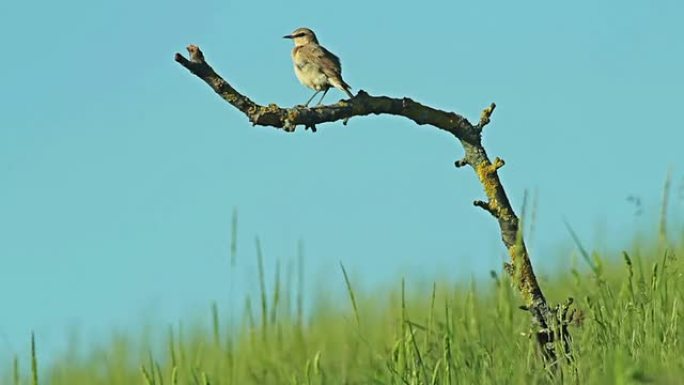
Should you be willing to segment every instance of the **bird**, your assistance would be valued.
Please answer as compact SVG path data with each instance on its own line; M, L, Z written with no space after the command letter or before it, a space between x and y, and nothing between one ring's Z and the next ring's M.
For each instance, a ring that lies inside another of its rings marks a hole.
M319 101L318 105L320 105L330 87L334 87L346 93L351 98L355 97L350 91L351 87L342 79L341 72L341 63L338 57L319 44L318 40L314 32L308 28L298 28L288 35L282 37L293 40L295 46L292 51L292 57L295 73L298 79L303 85L316 91L306 103L304 106L308 106L313 99L319 92L323 91L323 95Z

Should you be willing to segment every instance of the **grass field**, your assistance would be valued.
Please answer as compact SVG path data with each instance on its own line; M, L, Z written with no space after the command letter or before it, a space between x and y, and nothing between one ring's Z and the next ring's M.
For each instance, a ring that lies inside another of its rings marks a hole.
M648 246L631 246L628 251L615 255L585 255L587 260L580 270L570 267L564 272L546 277L540 282L552 304L574 297L578 316L571 330L574 340L574 364L564 366L562 375L550 376L541 363L535 343L529 336L529 314L517 308L521 302L507 277L493 272L490 280L468 284L438 283L426 290L404 288L403 282L397 281L396 290L377 293L354 292L353 277L344 280L349 290L345 301L318 299L311 314L304 316L296 293L284 293L281 284L267 285L276 288L267 294L265 289L247 305L241 322L228 334L228 325L220 319L221 310L212 306L213 327L184 330L169 327L164 345L136 342L143 340L121 335L104 348L96 349L85 357L68 353L44 368L36 360L17 358L6 366L3 384L103 384L119 385L142 384L535 384L558 383L600 384L682 383L684 376L683 328L681 324L684 283L683 238L672 242L655 242ZM260 273L261 288L267 287Z

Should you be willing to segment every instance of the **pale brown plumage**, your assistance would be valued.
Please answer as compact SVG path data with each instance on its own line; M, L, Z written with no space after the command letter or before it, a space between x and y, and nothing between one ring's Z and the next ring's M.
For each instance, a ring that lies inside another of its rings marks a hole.
M344 91L351 99L353 95L349 90L352 88L342 79L341 72L341 63L338 57L319 44L315 34L309 28L299 28L291 34L283 37L289 38L294 40L295 46L292 52L292 57L295 73L300 82L304 85L316 91L313 96L309 99L305 105L309 104L315 95L324 90L320 103L330 87L334 87Z

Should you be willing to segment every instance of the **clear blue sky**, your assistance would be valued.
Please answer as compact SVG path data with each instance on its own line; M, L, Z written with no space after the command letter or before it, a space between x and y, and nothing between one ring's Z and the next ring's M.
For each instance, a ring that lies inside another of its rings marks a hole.
M32 328L46 352L62 347L69 329L78 328L86 340L99 340L114 328L133 329L145 319L163 325L204 316L213 299L225 310L231 306L228 262L232 208L239 209L239 253L234 295L256 290L253 237L261 236L270 276L276 259L292 261L298 240L305 240L307 289L337 292L344 287L337 263L341 260L364 287L390 284L403 274L410 283L439 277L458 280L499 268L505 254L494 221L470 202L484 196L471 170L452 167L463 151L449 135L395 117L370 117L321 126L318 133L300 132L293 134L251 126L243 115L219 99L208 87L172 60L189 43L199 44L211 65L238 89L260 103L288 106L304 102L311 93L296 81L289 58L291 42L280 37L303 25L315 29L321 42L342 58L344 78L357 90L413 99L475 119L491 100L498 104L493 123L485 131L485 143L491 155L507 160L500 174L516 207L520 207L525 189L538 192L537 228L530 241L535 265L551 267L567 263L567 255L554 250L569 241L562 219L567 218L590 247L607 244L619 248L631 233L652 224L667 168L674 167L675 187L680 186L684 129L679 115L684 97L683 3L679 1L441 2L348 1L329 6L326 2L170 1L5 1L0 4L0 34L5 55L0 68L0 294L3 310L0 320L0 358L25 348ZM647 209L639 220L625 197L641 196ZM330 103L343 96L334 89L325 99Z

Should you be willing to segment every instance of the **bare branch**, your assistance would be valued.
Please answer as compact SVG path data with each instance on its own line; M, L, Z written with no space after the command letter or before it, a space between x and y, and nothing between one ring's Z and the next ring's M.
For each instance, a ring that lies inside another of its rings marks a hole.
M380 114L402 116L420 125L430 125L450 133L459 140L465 152L464 157L454 163L456 167L471 166L482 184L487 200L474 202L475 206L481 207L493 215L499 224L502 240L509 253L512 262L505 267L520 292L525 303L523 308L529 312L536 328L537 342L547 363L553 364L558 360L553 342L560 338L568 352L569 335L562 319L560 331L554 326L559 324L556 313L549 306L535 277L525 244L519 233L519 219L512 208L497 172L506 163L498 157L491 162L481 142L482 129L489 123L496 105L493 103L482 111L478 124L474 125L461 115L423 105L408 98L392 98L384 96L372 96L361 90L353 98L330 105L309 108L301 106L283 108L274 104L260 105L239 92L213 70L198 47L191 44L188 48L190 61L177 52L174 60L208 84L219 96L246 115L253 125L270 126L290 133L300 126L311 128L315 133L317 125L341 120L345 124L352 117ZM560 318L568 317L564 312Z
M348 119L355 116L361 116L373 114L387 114L405 117L420 125L431 125L451 133L462 140L476 141L477 136L472 124L465 118L455 113L440 110L425 106L408 98L399 99L382 96L372 96L362 90L352 99L344 100L332 105L320 106L309 108L301 106L297 106L290 108L281 108L274 104L263 106L256 103L236 90L213 70L211 66L204 61L202 52L194 44L187 47L192 60L188 60L178 53L175 56L175 61L203 80L218 94L225 100L245 114L253 125L270 126L292 132L299 125L311 128L323 123Z

